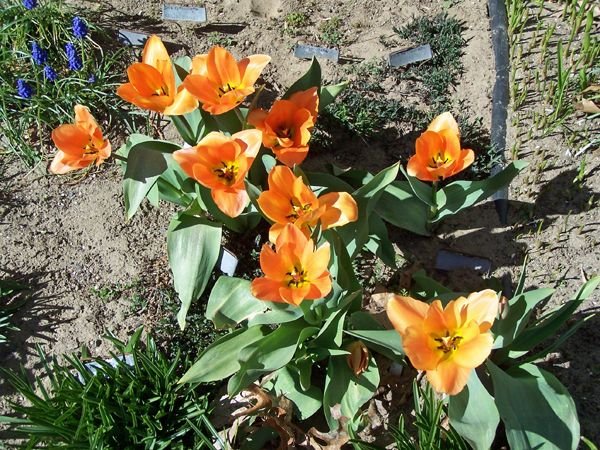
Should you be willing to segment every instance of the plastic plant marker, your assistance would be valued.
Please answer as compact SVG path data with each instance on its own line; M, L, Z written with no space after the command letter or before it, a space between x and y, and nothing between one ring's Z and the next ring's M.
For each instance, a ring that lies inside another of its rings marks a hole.
M163 4L163 20L182 21L187 21L201 23L207 22L207 16L205 7L186 6L171 4Z
M222 247L219 257L218 264L220 271L229 276L233 276L235 272L238 262L238 258L231 252L227 249Z
M313 57L319 57L331 60L338 64L340 54L339 49L335 48L327 48L309 45L300 44L296 44L294 48L294 56L301 59L310 59Z
M388 59L388 65L391 67L402 67L414 63L428 60L432 58L433 56L431 48L429 44L425 44L417 47L406 50L397 51L389 54Z
M448 271L459 269L471 269L481 274L488 274L491 272L492 264L490 260L481 257L471 256L445 250L439 250L436 257L435 268L439 270Z
M148 35L143 33L121 29L118 33L118 37L119 41L125 45L134 47L137 46L143 46L148 38Z

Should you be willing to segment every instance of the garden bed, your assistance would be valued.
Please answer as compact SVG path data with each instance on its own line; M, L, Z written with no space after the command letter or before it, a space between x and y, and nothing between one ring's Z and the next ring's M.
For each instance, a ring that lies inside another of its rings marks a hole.
M367 119L386 123L363 121L349 113L365 104L349 104L349 112L334 108L325 117L305 165L310 170L332 163L341 167L358 167L376 172L400 160L405 163L414 150L414 140L424 128L407 119L428 113L440 99L431 98L419 80L384 69L388 53L419 44L396 32L417 17L434 17L445 14L459 20L465 42L461 59L463 70L445 102L454 106L466 122L481 119L481 126L473 126L473 142L483 142L491 122L491 97L495 74L486 1L427 2L417 1L333 2L227 0L206 2L209 22L205 25L162 22L160 5L153 1L128 1L86 2L90 17L100 17L99 23L116 30L122 28L161 36L175 55L206 53L211 46L221 44L238 56L259 53L270 55L272 60L263 73L265 92L260 102L271 103L310 67L310 61L294 60L291 49L297 41L340 46L341 63L322 61L323 79L333 82L350 79L352 88L382 108L368 111ZM40 343L51 356L76 353L85 345L94 356L109 356L111 346L100 338L108 329L124 341L141 325L159 330L166 316L173 327L174 311L161 308L157 286L170 286L166 254L165 235L173 209L145 207L129 221L124 220L121 170L115 163L78 177L51 177L44 174L45 162L30 170L14 157L0 159L0 270L29 287L32 295L13 320L21 331L13 332L9 344L0 348L6 368L23 365L29 374L40 373L33 346ZM408 275L420 268L455 291L479 291L490 283L469 269L444 272L434 270L436 254L440 248L491 259L494 268L489 277L517 282L525 254L529 254L527 287L555 286L559 290L547 307L555 306L572 297L584 280L598 272L600 256L598 240L600 179L598 146L586 152L582 170L581 156L573 158L578 149L558 133L532 138L520 156L530 162L530 172L511 183L508 224L501 225L492 202L481 204L447 219L434 237L424 238L393 227L390 233L401 269L396 274L369 261L364 264L370 292L402 286ZM589 381L600 374L598 318L591 318L562 349L542 363L568 387L577 405L583 435L598 443L600 430L595 418L600 411L600 388ZM527 121L511 122L507 145L518 139L526 144ZM6 413L11 392L5 381L0 379L0 414ZM250 244L242 249L235 240L223 243L242 256L261 247ZM597 294L586 301L577 315L598 307ZM546 20L560 20L560 15L549 7ZM484 169L470 175L475 178L488 176ZM162 133L171 138L174 131L168 127ZM397 109L399 104L413 107L409 111ZM520 112L511 112L509 122ZM485 154L490 149L474 147Z

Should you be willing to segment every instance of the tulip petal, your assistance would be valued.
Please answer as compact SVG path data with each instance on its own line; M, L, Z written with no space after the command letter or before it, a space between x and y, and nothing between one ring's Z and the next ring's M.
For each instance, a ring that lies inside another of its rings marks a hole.
M161 89L165 88L163 78L159 71L153 66L143 63L134 63L128 67L127 72L130 83L133 85L139 94L144 97L148 97L160 95Z
M427 370L427 378L434 389L438 392L450 395L455 395L462 391L467 382L472 370L471 368L464 368L453 363L451 359L447 359L439 364L435 370Z
M242 82L236 59L227 50L218 46L214 46L209 52L207 60L207 68L208 78L214 83L221 87L229 85L233 88L237 88Z
M256 54L243 59L239 63L239 70L242 75L241 85L246 87L254 85L266 65L270 62L271 58L268 55Z
M198 106L198 100L191 94L182 86L180 86L172 104L165 108L164 113L166 115L181 115L189 113L195 110Z
M474 154L473 150L467 149L462 149L459 158L456 165L454 173L458 173L471 165L474 161Z
M208 73L207 68L207 64L208 54L196 55L192 60L192 66L190 74L196 75L200 75L206 77Z
M289 167L293 167L294 165L301 164L305 159L308 153L308 147L293 147L289 148L277 148L273 149L274 154L279 161Z
M491 289L487 289L479 292L471 293L467 299L468 304L467 309L467 321L475 321L479 326L481 332L485 332L490 329L498 314L499 308L499 299L497 293Z
M281 283L264 277L260 277L253 280L251 284L251 292L253 296L259 299L264 300L278 302L284 302L284 301L279 292L280 286L281 288Z
M440 360L442 353L434 350L431 346L431 340L428 335L423 332L422 327L407 327L402 337L402 342L403 348L412 365L418 370L432 370L436 368Z
M422 181L439 181L438 177L434 177L429 171L427 166L422 163L421 159L417 155L413 155L409 160L407 164L407 171L408 175L415 177Z
M396 330L403 336L409 326L421 327L429 308L428 304L414 299L410 297L406 297L387 293L385 294L375 294L378 296L383 296L387 301L386 309L388 317Z
M454 134L459 135L459 128L457 123L450 112L444 112L436 117L430 124L426 130L437 132L447 129L453 132Z
M259 108L253 110L249 113L247 118L247 122L256 128L264 132L263 127L264 129L264 122L268 114L265 110Z
M148 65L156 67L158 61L163 60L170 60L169 55L161 39L156 35L151 35L148 39L144 47L142 54L142 62Z
M286 264L284 264L281 256L275 253L269 244L264 244L260 254L260 266L267 278L274 279L284 279L289 269Z
M326 206L325 212L320 217L321 223L324 230L333 227L342 226L348 223L356 221L358 218L358 208L355 200L348 192L332 192L323 195L318 198L319 204Z
M81 127L74 124L65 124L55 128L52 132L51 137L57 148L70 155L81 157L84 153L84 148L90 141L90 135Z
M317 90L317 87L313 87L306 90L297 92L292 95L289 99L292 102L299 108L307 109L313 118L316 118L318 111L319 98Z
M312 300L322 298L328 295L332 288L332 283L330 274L327 271L326 274L320 277L315 279L311 279L310 291L306 294L306 299Z
M461 342L457 350L454 351L452 358L455 363L466 368L475 368L482 364L491 353L493 342L493 336L489 333L484 333L478 335L471 339L465 342Z
M231 138L242 141L246 146L244 152L246 157L252 160L256 157L260 149L262 141L262 135L261 130L251 129L241 131L232 135Z
M444 312L444 308L439 300L434 300L431 304L423 323L423 327L426 333L432 333L438 335L443 335L446 331L450 329L449 325L446 320L446 316ZM451 301L446 308L452 309Z
M243 212L249 201L249 197L245 190L238 190L232 191L221 189L211 189L211 195L216 204L223 213L233 218L238 216Z

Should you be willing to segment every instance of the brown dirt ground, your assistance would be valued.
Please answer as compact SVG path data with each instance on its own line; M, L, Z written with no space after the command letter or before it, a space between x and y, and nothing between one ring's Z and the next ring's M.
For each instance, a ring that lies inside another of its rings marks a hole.
M28 172L17 163L4 158L0 162L0 269L30 284L35 293L26 310L17 315L17 324L22 330L12 337L12 349L1 349L2 366L11 367L21 364L34 373L34 343L41 343L51 356L75 351L85 344L97 355L107 355L108 349L100 338L109 329L123 339L140 324L140 317L130 316L128 303L121 301L103 303L92 291L114 283L126 283L140 277L149 261L160 259L166 254L165 234L171 210L146 208L129 223L124 222L120 172L113 165L79 179L44 176L40 167ZM526 252L530 254L528 286L556 286L558 291L550 306L557 305L571 296L582 283L582 272L590 275L598 272L598 229L600 218L596 205L600 189L599 150L587 154L587 179L581 191L571 186L579 163L567 155L559 139L551 137L538 143L556 154L551 165L534 182L525 174L512 184L509 226L500 225L492 203L481 204L444 222L436 239L423 239L401 231L393 231L392 238L407 260L432 268L439 247L490 258L494 264L494 277L508 272L515 281ZM308 68L310 62L294 60L291 50L296 41L316 42L320 24L334 17L342 18L342 57L353 60L384 59L389 51L378 38L393 35L392 27L404 24L414 16L434 14L444 9L442 1L376 1L210 0L206 2L210 24L203 26L161 23L159 2L148 0L83 1L119 27L159 34L165 41L180 44L178 53L192 55L208 51L210 32L223 33L235 42L230 48L237 57L262 52L273 58L264 75L267 86L277 97ZM600 412L600 386L589 382L600 374L600 353L597 349L599 319L591 319L547 365L566 384L576 400L585 436L600 442L600 428L595 419ZM476 115L484 118L484 125L489 126L494 70L485 0L464 0L449 8L449 12L465 22L467 45L464 61L466 70L456 88L455 97L469 99ZM343 144L336 155L321 155L321 159L368 165L370 169L380 169L394 162L399 156L363 142ZM312 22L301 37L282 32L285 16L294 10L309 13ZM439 274L460 291L478 288L479 281L470 273ZM322 63L324 77L329 80L341 77L345 64ZM411 94L388 82L390 98L402 98ZM593 295L580 312L598 308L598 295ZM524 157L535 167L540 157L533 151ZM6 411L6 396L2 396L0 414ZM510 130L509 142L519 132ZM545 220L537 233L539 219ZM5 389L0 379L0 393Z

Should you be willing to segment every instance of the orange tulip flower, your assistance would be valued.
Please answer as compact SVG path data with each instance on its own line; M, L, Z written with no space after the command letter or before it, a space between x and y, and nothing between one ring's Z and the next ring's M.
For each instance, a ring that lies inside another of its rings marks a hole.
M449 302L444 309L440 300L435 300L430 305L412 298L389 294L381 294L390 297L387 306L387 314L394 327L402 337L404 350L414 367L419 370L425 370L429 381L436 391L454 395L458 394L465 386L472 370L483 363L491 352L493 337L489 331L498 313L499 301L497 294L491 290L485 290Z
M257 201L263 213L274 223L270 229L269 236L271 242L275 242L279 234L287 224L295 224L307 237L320 220L322 229L326 229L344 225L357 220L358 214L357 204L350 194L345 192L333 192L325 194L318 198L309 187L305 185L301 177L296 177L288 166L276 166L271 169L268 179L269 189L261 193Z
M312 240L308 238L295 226L287 224L278 236L274 251L270 244L265 244L261 250L260 259L260 265L265 276L253 280L251 286L251 293L258 299L292 304L297 306L304 300L312 300L324 297L331 291L332 285L330 274L327 269L330 257L330 245L326 243L315 250L315 246Z
M294 93L288 100L279 100L275 102L269 112L259 109L253 110L248 117L248 123L263 131L263 145L273 151L279 161L290 167L295 164L299 164L306 158L308 151L308 143L311 137L311 132L317 117L319 99L316 86L307 90Z
M55 156L50 166L50 172L57 174L64 174L70 171L87 167L93 163L99 165L111 155L111 145L108 139L104 138L101 130L87 107L80 105L75 105L75 123L61 125L52 131L52 139L56 146L59 150Z
M231 217L237 217L248 204L249 198L245 188L244 179L256 156L261 146L261 133L257 130L245 130L234 134L230 137L218 132L211 132L200 141L196 146L175 151L172 156L180 165L186 174L211 190L211 196L221 211Z
M176 89L173 67L168 53L160 38L153 34L146 42L142 55L142 62L132 64L127 70L129 82L118 87L117 94L126 101L131 103L141 108L170 115L180 115L188 113L198 108L198 101L181 85Z
M254 85L263 69L270 62L270 57L266 55L253 55L238 61L224 48L217 46L211 49L208 54L196 56L193 60L193 72L184 79L184 87L201 102L204 110L214 115L218 115L233 109L241 103L246 97L254 92Z
M454 175L471 165L474 160L474 152L469 149L461 149L459 127L450 112L445 112L434 119L426 130L416 141L416 154L408 160L407 173L423 181L439 181Z

